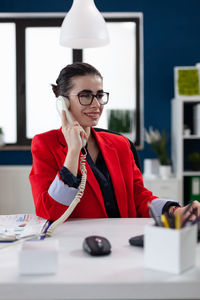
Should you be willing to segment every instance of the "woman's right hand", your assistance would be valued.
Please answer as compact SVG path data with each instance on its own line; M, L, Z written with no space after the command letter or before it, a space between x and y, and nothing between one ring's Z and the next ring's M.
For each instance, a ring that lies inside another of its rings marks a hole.
M87 136L85 131L84 130L77 121L73 121L72 123L69 123L66 117L65 111L63 109L62 111L62 132L65 138L66 142L68 146L68 151L78 151L76 152L80 153L80 151L83 146L83 139L86 139L87 141Z
M62 132L65 138L66 142L68 146L68 152L65 160L64 165L74 176L77 176L78 168L79 157L81 149L83 146L83 139L87 140L87 136L85 131L84 130L77 121L73 121L72 123L69 123L66 117L65 111L63 109L62 111Z

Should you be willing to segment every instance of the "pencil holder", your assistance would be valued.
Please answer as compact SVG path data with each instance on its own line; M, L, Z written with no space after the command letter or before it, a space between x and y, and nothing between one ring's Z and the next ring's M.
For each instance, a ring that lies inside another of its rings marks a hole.
M155 226L145 226L144 250L145 266L152 269L169 272L173 273L178 274L190 268L195 266L196 256L197 234L197 225L189 226L179 230Z

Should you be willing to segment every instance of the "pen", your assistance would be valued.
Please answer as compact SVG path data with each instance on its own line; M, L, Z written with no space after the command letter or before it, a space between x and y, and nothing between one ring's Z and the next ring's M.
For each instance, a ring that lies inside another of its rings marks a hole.
M47 220L42 229L41 234L41 239L40 237L41 240L45 239L46 235L46 233L48 229L52 223L51 221Z
M0 237L0 243L5 242L13 242L17 240L16 237L16 235L5 235L1 234Z
M170 228L168 221L165 215L163 214L162 213L161 218L162 222L164 226L164 227L169 228Z
M166 219L169 226L169 228L175 228L175 218L174 217L170 217L168 213L166 212L163 213Z
M181 227L181 217L178 213L178 215L175 215L175 229L180 229Z
M152 216L155 222L156 226L161 226L162 227L163 226L161 220L160 222L160 218L157 216L156 215L156 214L153 208L150 203L148 203L149 209Z

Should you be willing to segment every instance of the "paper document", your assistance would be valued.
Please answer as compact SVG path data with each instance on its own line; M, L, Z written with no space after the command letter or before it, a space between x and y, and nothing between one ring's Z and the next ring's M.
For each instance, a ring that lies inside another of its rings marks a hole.
M0 241L14 241L29 235L38 235L42 233L45 226L48 222L47 220L39 217L33 214L18 214L14 215L0 215Z

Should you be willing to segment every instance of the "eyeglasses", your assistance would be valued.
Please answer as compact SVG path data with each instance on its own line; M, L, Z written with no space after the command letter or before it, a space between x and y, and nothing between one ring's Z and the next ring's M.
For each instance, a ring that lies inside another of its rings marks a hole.
M98 92L96 95L91 93L81 92L78 94L74 94L68 95L68 97L72 95L77 96L79 100L79 103L84 106L88 106L91 105L94 99L95 97L100 105L104 105L108 103L109 97L109 93L105 92Z

